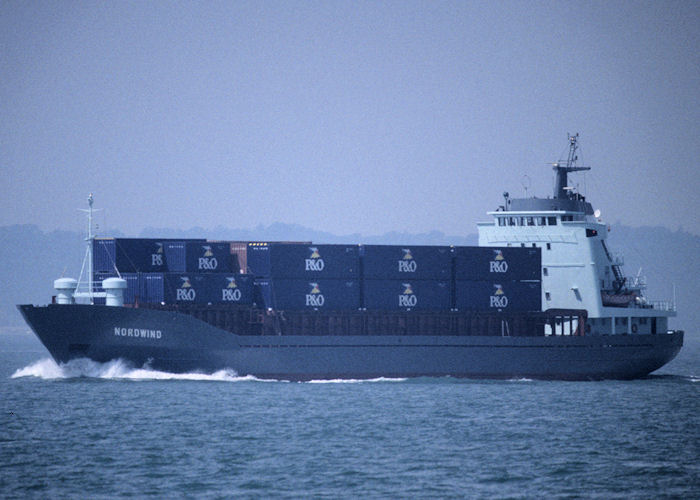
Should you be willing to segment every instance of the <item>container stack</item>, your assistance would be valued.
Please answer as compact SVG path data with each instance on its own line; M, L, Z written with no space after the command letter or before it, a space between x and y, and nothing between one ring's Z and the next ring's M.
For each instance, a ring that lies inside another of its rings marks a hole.
M125 304L153 303L231 304L253 304L253 277L239 273L238 256L231 253L231 242L212 242L202 239L177 240L132 238L100 238L93 241L93 266L95 273L95 281L100 282L107 278L117 276L117 271L127 282Z
M298 311L354 311L358 310L396 312L421 311L541 311L541 250L537 248L508 247L504 248L388 245L316 245L309 242L231 242L227 241L114 238L93 240L93 264L96 282L120 274L127 282L125 304L242 304L277 310Z
M365 245L361 249L363 269L362 277L363 307L368 310L408 311L413 310L448 310L452 309L451 290L451 273L452 261L451 248L443 246L411 246Z
M247 254L247 267L255 277L260 299L268 308L284 310L356 310L360 308L360 268L359 249L357 245L328 245L265 243L249 243Z
M348 311L360 309L371 311L541 311L541 254L539 248L510 248L471 247L370 245L327 245L264 243L248 243L246 258L248 268L255 277L257 303L271 309L286 310L325 310Z
M489 310L534 311L541 309L541 249L510 247L501 248L485 247L454 247L454 307L459 310Z

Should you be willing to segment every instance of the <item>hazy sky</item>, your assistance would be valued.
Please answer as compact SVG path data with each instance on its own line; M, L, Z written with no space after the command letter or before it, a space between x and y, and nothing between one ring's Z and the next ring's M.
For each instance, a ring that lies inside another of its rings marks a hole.
M700 2L646 1L467 2L355 1L144 2L5 1L0 2L0 224L32 223L44 228L82 229L77 211L93 191L107 225L134 236L145 226L183 228L195 226L246 228L280 221L340 234L438 230L457 235L476 232L475 223L501 203L504 189L515 195L550 195L553 175L549 164L566 153L567 132L581 132L581 159L594 170L575 179L607 221L633 225L663 225L700 234L698 163L700 156Z

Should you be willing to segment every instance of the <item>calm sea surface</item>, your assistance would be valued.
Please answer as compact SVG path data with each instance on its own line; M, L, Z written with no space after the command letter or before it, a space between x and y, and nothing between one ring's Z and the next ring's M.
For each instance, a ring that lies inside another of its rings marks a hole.
M240 378L230 373L175 376L167 373L129 369L118 363L55 365L37 341L22 331L1 330L0 339L0 498L112 498L116 497L269 498L571 498L700 498L700 339L691 331L678 358L655 375L639 381L561 382L521 380L503 381L471 381L446 378L317 383L289 383Z

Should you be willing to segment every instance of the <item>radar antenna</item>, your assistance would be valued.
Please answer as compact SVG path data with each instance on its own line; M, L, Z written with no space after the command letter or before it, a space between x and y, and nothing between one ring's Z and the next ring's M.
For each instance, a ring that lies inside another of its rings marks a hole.
M554 189L554 198L565 199L573 197L572 188L567 185L568 180L566 175L570 172L590 170L591 167L575 166L578 159L577 153L578 147L577 141L579 134L573 135L568 134L569 144L569 151L567 160L565 165L561 165L561 162L557 162L552 165L556 173L556 177Z

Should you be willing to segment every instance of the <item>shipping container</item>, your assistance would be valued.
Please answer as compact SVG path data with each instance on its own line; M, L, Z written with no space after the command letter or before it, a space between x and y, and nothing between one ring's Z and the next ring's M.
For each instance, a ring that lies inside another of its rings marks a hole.
M164 242L160 240L136 238L115 238L116 254L116 266L120 273L129 272L162 272L167 269L165 260L164 249Z
M245 274L247 273L247 242L229 242L231 255L236 257L237 262L235 268L232 261L232 270Z
M364 279L398 279L415 280L419 279L436 280L451 280L452 255L451 248L446 246L426 246L362 245L360 249Z
M233 304L252 304L254 299L254 276L234 273L218 273L216 274L207 274L206 279L210 284L206 287L210 289L211 295L208 301L214 304L220 303Z
M205 242L188 242L186 250L187 258L187 265L186 272L192 272L205 273L209 272L222 273L228 273L232 272L231 265L231 258L230 245L227 243Z
M259 308L275 308L272 299L272 291L271 284L269 279L263 279L255 278L254 283L254 304Z
M165 243L165 250L168 272L182 272L195 273L218 272L228 273L232 272L230 246L227 242L188 241L173 241Z
M281 278L324 279L354 279L359 278L360 261L359 256L359 247L355 245L316 245L312 244L248 243L247 264L249 272L259 277L268 277L274 280Z
M95 272L115 272L116 262L116 249L115 240L112 238L95 238L93 241L93 268Z
M454 247L454 267L455 271L454 278L458 280L497 280L508 281L541 280L541 249L530 247Z
M177 303L210 304L252 304L254 297L254 280L252 276L233 273L166 273L165 278L165 300L168 304Z
M186 303L205 304L211 302L210 298L213 294L211 289L211 285L206 281L206 275L197 273L166 273L164 276L164 288L166 303Z
M168 270L166 245L173 240L163 239L137 238L95 238L93 242L93 266L95 271L102 272L112 272L117 270L121 273L146 272L164 272ZM187 240L182 243L196 244L206 240Z
M455 285L455 305L458 310L490 311L541 311L541 283L530 281L488 281L456 280Z
M383 310L387 311L398 310L414 310L449 311L451 307L451 290L450 281L438 280L374 280L366 279L362 281L364 306L367 310Z
M165 302L164 285L164 273L141 273L140 276L141 303L161 303Z
M187 272L187 262L186 241L170 241L165 243L164 249L167 265L167 271L171 273L178 272Z
M356 280L328 279L311 280L299 279L277 279L268 281L268 292L261 290L264 280L258 280L259 293L268 294L266 307L281 310L356 310L360 308L360 282Z

